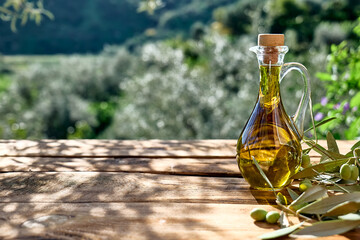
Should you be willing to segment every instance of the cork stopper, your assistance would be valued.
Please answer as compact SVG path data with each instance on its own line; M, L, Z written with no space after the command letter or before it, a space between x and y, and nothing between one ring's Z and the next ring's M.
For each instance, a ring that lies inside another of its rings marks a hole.
M263 62L268 65L271 61L271 64L276 64L278 61L278 55L279 57L278 50L274 47L280 46L284 46L284 34L259 34L258 37L258 46L268 47L264 55Z
M284 46L284 34L259 34L258 37L258 45L261 46Z

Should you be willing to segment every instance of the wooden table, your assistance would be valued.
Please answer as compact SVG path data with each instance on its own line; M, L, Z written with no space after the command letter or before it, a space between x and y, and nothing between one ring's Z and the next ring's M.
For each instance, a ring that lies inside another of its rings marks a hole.
M240 174L234 157L236 140L164 141L160 140L140 141L94 140L53 140L31 141L2 140L0 144L0 238L10 239L208 239L253 239L262 234L277 228L277 226L254 222L248 214L255 206L274 210L272 193L251 190ZM340 236L330 237L324 239L360 239L359 229ZM347 152L355 141L342 141L340 146L341 152ZM319 156L312 154L313 159Z

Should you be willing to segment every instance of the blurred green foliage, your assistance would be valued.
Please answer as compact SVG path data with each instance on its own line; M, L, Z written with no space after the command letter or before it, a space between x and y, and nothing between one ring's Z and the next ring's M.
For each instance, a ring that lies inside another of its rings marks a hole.
M318 77L323 81L326 89L326 96L323 97L320 103L316 105L314 109L317 111L316 117L320 120L324 117L335 117L337 119L320 127L321 134L325 135L327 131L331 131L336 138L343 139L355 139L360 137L360 52L360 42L359 40L352 45L345 41L337 45L331 45L331 52L327 68L327 72L322 73L318 73ZM354 30L354 33L360 38L360 22Z
M11 88L1 97L0 114L1 138L112 138L127 139L150 138L174 139L213 138L236 138L247 120L258 93L258 72L256 56L247 49L255 44L254 38L242 37L235 41L208 29L199 40L187 40L173 39L156 43L149 43L138 49L135 54L118 47L108 47L99 55L62 57L47 66L43 63L31 65L15 74ZM301 89L296 82L285 80L283 87L283 96L286 107L293 112L297 104L294 100L294 94L300 98ZM325 59L327 55L317 52L304 56L307 65L314 66Z
M60 58L59 63L45 67L41 64L32 65L28 68L18 72L14 77L12 84L8 90L0 96L1 105L0 110L2 116L1 121L1 133L4 138L65 138L69 137L94 138L109 124L109 117L114 111L114 103L122 96L121 82L133 73L133 57L123 49L116 54L123 56L119 58L106 56L77 56Z
M297 43L295 50L299 53L308 49L313 46L314 38L318 45L328 46L334 43L336 44L346 39L354 40L358 37L351 33L352 26L350 25L356 20L360 13L360 0L331 0L327 1L315 0L275 0L271 1L251 0L242 0L227 6L219 8L214 11L214 18L220 25L224 29L234 35L251 34L255 35L262 32L280 33L284 33L290 30L294 32Z
M150 138L171 139L218 138L237 138L249 116L257 97L259 76L256 58L248 49L256 44L256 35L260 32L285 32L286 44L291 48L285 60L303 63L312 75L313 102L322 102L316 106L316 112L331 116L342 114L339 119L321 130L322 135L340 125L336 138L359 138L359 132L354 130L358 125L360 117L353 109L358 107L359 89L354 83L359 83L359 37L352 31L357 23L360 3L356 0L332 0L328 1L308 0L276 0L272 1L248 0L231 1L225 0L205 1L201 0L167 1L163 0L154 14L136 13L140 0L112 1L90 0L78 15L70 15L61 8L54 12L56 17L68 20L66 27L53 32L57 38L55 45L51 46L49 40L39 45L36 39L28 44L20 41L19 46L52 51L71 52L78 49L93 51L102 46L103 40L122 42L127 38L127 43L121 46L113 45L106 46L100 54L39 57L10 57L0 58L0 138L108 138L129 139ZM289 114L294 112L301 97L301 77L292 73L281 85L281 96ZM80 7L81 3L64 1L70 9ZM78 26L79 34L72 28L75 22L82 22ZM113 20L120 15L124 18L121 24ZM46 22L39 27L59 27ZM115 39L111 37L115 30L122 34ZM135 32L125 27L136 26L139 31ZM57 4L54 0L49 5L49 9ZM331 55L327 64L327 55L331 49ZM126 19L122 12L129 12ZM81 47L73 43L80 41ZM315 78L315 72L322 72ZM45 37L38 33L37 38ZM339 108L333 109L338 102ZM74 36L66 39L62 36ZM335 94L341 88L341 94Z

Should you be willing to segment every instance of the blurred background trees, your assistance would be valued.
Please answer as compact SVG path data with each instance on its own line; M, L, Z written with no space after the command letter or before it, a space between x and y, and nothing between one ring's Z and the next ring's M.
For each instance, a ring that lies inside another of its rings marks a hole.
M256 58L247 48L256 44L257 34L266 32L285 33L286 44L291 48L285 60L300 62L307 66L312 77L312 95L315 106L316 121L331 116L338 116L337 120L319 129L320 135L324 136L329 129L338 138L359 138L360 77L359 28L360 0L276 0L272 1L254 0L214 0L210 1L194 0L179 1L171 0L98 0L78 1L64 0L60 1L44 1L42 9L50 11L55 17L53 21L44 20L39 26L33 21L17 28L18 33L13 33L9 22L0 21L0 52L4 54L0 59L0 137L5 138L111 138L128 139L151 138L174 139L215 138L237 138L248 117L256 100L258 88L258 72ZM293 74L281 84L282 98L288 113L293 113L301 96L301 82L298 75Z

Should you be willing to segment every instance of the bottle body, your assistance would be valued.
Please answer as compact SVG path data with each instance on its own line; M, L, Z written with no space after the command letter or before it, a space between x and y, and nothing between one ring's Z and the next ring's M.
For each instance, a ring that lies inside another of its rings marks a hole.
M239 168L243 176L253 188L264 190L271 190L270 186L261 175L254 162L253 157L257 162L275 189L280 190L290 182L290 177L300 168L301 162L301 153L302 151L299 137L294 126L289 117L286 113L281 101L279 85L281 66L266 66L260 66L260 85L259 96L253 111L238 140L236 157Z

